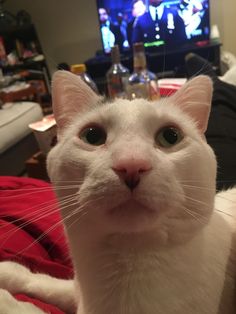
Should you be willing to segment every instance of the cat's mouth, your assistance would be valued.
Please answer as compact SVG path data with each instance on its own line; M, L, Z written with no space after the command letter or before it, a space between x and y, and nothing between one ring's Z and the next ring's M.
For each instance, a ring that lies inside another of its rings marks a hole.
M122 217L141 216L139 215L144 216L142 215L149 216L153 216L158 214L158 211L155 209L149 207L136 200L130 199L132 200L125 201L120 204L119 205L109 209L108 212L109 215L118 217Z

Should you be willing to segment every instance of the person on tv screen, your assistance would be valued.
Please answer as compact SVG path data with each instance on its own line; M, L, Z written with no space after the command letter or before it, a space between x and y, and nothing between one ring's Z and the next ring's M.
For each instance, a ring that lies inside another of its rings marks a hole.
M135 21L138 17L143 15L146 11L146 6L143 1L144 0L133 0L132 3L132 16L127 26L127 29L128 41L131 48L133 41L132 43L133 26Z
M133 0L132 5L132 15L135 19L136 18L143 15L146 11L146 6L143 1L144 0Z
M133 26L133 32L132 39L133 43L138 42L143 42L147 44L144 46L147 46L175 45L183 42L187 39L185 30L185 26L183 20L179 15L177 9L172 9L165 6L163 0L149 0L149 6L148 11L141 16L136 19Z
M99 8L98 10L101 28L102 39L105 52L108 53L111 51L111 47L112 47L116 44L120 46L121 49L125 40L127 41L124 37L122 33L122 30L118 22L114 23L112 21L105 8Z
M119 45L123 48L129 48L128 36L127 31L128 24L125 18L125 15L121 12L120 11L117 15L117 24L119 28L120 32L120 38L118 44Z
M109 17L105 8L99 8L98 10L100 23L101 27L101 31L103 44L105 52L110 52L112 46L113 47L115 43L115 36L113 32L111 30L111 23Z
M180 16L183 20L185 24L187 38L190 39L195 36L199 35L203 35L201 33L201 26L203 18L205 11L201 0L181 0L178 6L178 12Z

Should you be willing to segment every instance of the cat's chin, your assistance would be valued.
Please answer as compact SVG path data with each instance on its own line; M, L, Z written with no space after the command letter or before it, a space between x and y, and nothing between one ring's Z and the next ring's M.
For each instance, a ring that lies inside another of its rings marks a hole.
M128 200L114 207L107 210L106 213L106 218L115 223L116 227L123 229L129 228L127 229L132 232L150 229L158 218L161 212L156 209L148 207L135 200ZM124 231L126 230L121 230Z

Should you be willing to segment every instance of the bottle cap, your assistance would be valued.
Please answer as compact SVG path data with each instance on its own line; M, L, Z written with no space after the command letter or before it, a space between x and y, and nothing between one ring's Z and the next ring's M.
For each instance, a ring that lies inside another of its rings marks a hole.
M145 69L146 67L146 59L144 46L142 42L138 42L140 43L136 43L133 45L134 61L134 68L139 69Z
M71 72L75 74L82 74L82 73L86 72L86 65L84 64L73 64L75 65L71 65Z
M112 62L115 63L119 63L120 61L120 54L119 47L120 46L116 45L112 47L111 54Z
M133 46L133 49L135 53L139 53L140 52L144 53L145 52L144 45L142 42L137 42L139 43L135 43Z

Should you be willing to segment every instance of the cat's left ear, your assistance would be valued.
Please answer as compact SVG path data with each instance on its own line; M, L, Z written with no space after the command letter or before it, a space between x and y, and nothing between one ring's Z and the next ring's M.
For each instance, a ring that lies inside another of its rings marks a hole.
M177 105L185 112L193 118L197 123L198 128L201 133L205 133L207 127L211 106L213 88L213 84L211 79L207 76L200 75L189 81L179 90L172 97L173 102Z
M84 112L98 103L101 98L78 76L67 71L58 71L53 75L52 86L53 112L57 123L58 129L58 134L60 135L68 125L72 122L75 117Z

